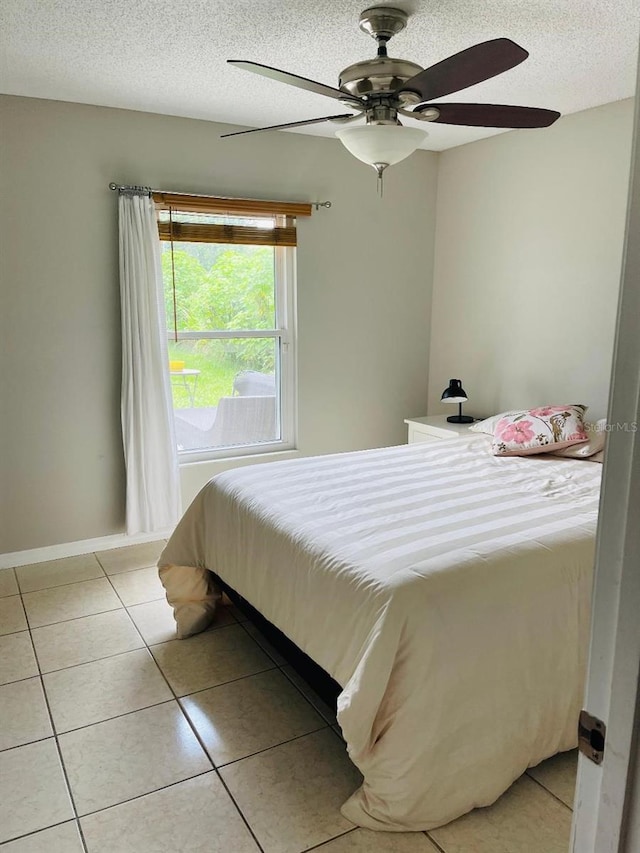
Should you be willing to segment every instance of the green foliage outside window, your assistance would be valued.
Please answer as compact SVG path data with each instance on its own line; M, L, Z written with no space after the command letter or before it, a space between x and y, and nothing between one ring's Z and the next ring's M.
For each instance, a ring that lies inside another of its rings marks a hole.
M176 319L177 331L248 330L273 329L275 321L274 282L274 248L266 246L230 246L199 243L174 243L173 264L170 244L164 243L162 259L167 327L171 330ZM224 371L248 369L269 373L275 372L275 353L273 341L269 339L230 339L226 340L181 341L179 346L182 353L192 351L194 355L215 355ZM175 319L173 286L174 279L176 312Z

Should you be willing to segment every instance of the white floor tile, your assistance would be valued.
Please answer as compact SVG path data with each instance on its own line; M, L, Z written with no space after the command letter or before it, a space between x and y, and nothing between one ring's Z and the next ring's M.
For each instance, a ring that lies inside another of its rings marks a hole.
M448 853L515 853L567 853L569 845L571 824L571 811L552 797L525 774L492 806L475 810L443 827L430 831L428 835Z
M395 832L377 832L362 828L358 828L318 848L317 853L438 853L437 847L422 833L418 832L399 833ZM467 853L473 853L471 847Z
M41 589L50 588L100 577L105 575L93 554L82 555L18 567L16 572L20 588L23 593Z
M55 726L57 732L64 732L167 701L174 698L154 660L146 649L138 649L111 657L46 674L43 678Z
M0 751L50 737L53 733L40 678L36 677L0 686Z
M2 853L83 853L83 848L77 824L73 822L67 822L11 842L2 847Z
M39 662L43 672L47 672L68 667L143 647L144 644L125 610L117 610L34 629L32 635Z
M41 590L23 594L24 603L31 628L34 628L121 608L122 605L106 577L75 583L55 588Z
M9 568L0 570L0 598L7 596L14 595L19 593L19 589L16 578L14 568Z
M336 715L335 711L325 702L297 672L292 666L288 665L282 668L282 672L291 680L322 716L330 726L337 724Z
M578 753L576 749L568 752L561 753L543 762L536 767L529 769L526 773L536 780L568 806L573 809L576 780Z
M81 822L89 853L176 853L183 851L190 853L259 853L259 850L216 774L211 772L162 790L83 818Z
M238 626L231 612L244 619L236 608L225 607L210 630L187 640L175 641L175 624L154 565L165 542L154 542L91 555L0 571L0 845L5 853L82 853L83 849L52 730L36 660L19 594L19 583L69 779L79 810L89 853L175 853L188 847L189 853L258 853L258 848L166 683L166 676L266 853L299 853L319 844L318 853L467 853L567 853L569 834L573 801L576 751L556 756L531 769L492 807L476 810L446 826L425 833L376 833L352 826L338 810L362 779L348 759L333 712L284 660L250 622Z
M127 606L131 606L165 598L165 590L159 578L157 566L150 567L121 573L110 576L111 582L123 603Z
M151 652L177 695L181 696L273 668L274 664L239 624L208 631L184 640L176 640L151 647Z
M162 599L129 607L128 612L146 643L150 645L161 643L176 639L176 625L172 608L165 599Z
M108 576L109 575L131 571L156 565L161 552L166 543L162 540L154 542L138 544L105 551L96 552L96 556Z
M20 595L0 598L0 635L4 635L21 631L27 630L28 627Z
M0 842L9 840L73 818L72 808L54 739L50 739L1 752L0 757Z
M25 631L0 637L0 684L5 684L38 675L38 667L29 633Z
M244 628L249 634L272 659L278 666L284 666L288 663L282 655L254 624L247 620L242 622Z
M341 834L354 826L339 813L340 806L361 783L361 776L348 759L344 746L328 728L223 767L220 772L230 791L256 835L265 853L298 853Z
M154 645L176 639L176 624L172 608L165 599L128 607L129 614L135 623L139 631L148 645ZM231 624L237 624L226 607L219 607L216 612L214 620L207 630L210 631Z
M82 815L114 805L210 770L212 765L199 744L177 703L173 701L58 736L59 743L78 813Z
M218 766L244 757L323 727L327 724L289 681L277 670L271 670L182 698L181 702L214 762Z

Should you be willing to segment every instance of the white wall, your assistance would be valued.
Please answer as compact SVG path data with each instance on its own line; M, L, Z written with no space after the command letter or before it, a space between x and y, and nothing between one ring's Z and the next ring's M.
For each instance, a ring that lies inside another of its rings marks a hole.
M468 413L482 416L515 407L580 401L590 406L589 416L602 417L606 412L623 244L632 137L633 101L627 100L564 117L549 129L510 133L443 152L439 165L435 263L432 314L429 395L429 413L451 411L438 400L450 377L461 378L469 397Z
M486 414L515 406L574 400L589 404L594 417L605 414L621 258L631 143L632 101L625 101L565 117L548 130L510 133L435 155L422 151L388 171L384 200L377 199L374 172L353 159L336 140L281 133L220 141L223 125L91 106L0 96L2 203L0 207L2 368L0 372L0 553L116 534L124 528L124 477L119 419L120 358L116 196L106 188L110 180L184 191L297 200L331 200L334 206L300 222L298 260L299 398L299 446L305 455L404 442L404 416L425 414L429 374L429 412L449 412L438 400L450 377L461 377L470 396L469 412ZM187 502L212 471L203 464L182 472ZM437 242L432 306L431 302L434 228Z
M401 443L407 437L402 418L425 411L426 402L437 155L420 151L388 172L383 200L377 198L374 172L350 156L337 140L281 133L231 140L218 139L224 127L213 123L81 105L4 96L0 100L2 192L0 231L2 238L2 368L0 372L2 474L0 552L9 552L114 534L124 529L124 478L119 417L119 297L117 271L117 199L108 182L140 184L171 190L290 200L331 200L334 206L299 224L298 275L299 381L299 447L306 454ZM206 466L189 474L188 492L207 477Z

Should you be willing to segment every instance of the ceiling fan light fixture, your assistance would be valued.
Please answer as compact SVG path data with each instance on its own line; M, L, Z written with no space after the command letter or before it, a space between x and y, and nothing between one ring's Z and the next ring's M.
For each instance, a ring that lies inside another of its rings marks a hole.
M405 159L415 151L428 135L424 130L399 125L368 124L363 126L344 128L336 131L336 136L353 156L380 172L380 165L384 168L395 164Z

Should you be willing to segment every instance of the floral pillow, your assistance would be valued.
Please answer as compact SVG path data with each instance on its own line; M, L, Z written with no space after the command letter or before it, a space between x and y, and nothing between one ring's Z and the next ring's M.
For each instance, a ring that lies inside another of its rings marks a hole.
M496 424L503 418L509 415L513 415L521 413L521 409L507 411L493 415L483 420L475 422L468 427L469 430L473 432L481 433L493 436Z
M518 456L547 453L589 440L584 423L585 405L568 405L566 406L547 406L509 414L500 419L496 425L493 436L492 450L495 456Z
M552 454L560 457L569 458L590 458L604 450L607 433L607 420L603 418L594 423L585 423L585 429L589 440L585 443L573 445L560 450L553 450Z

